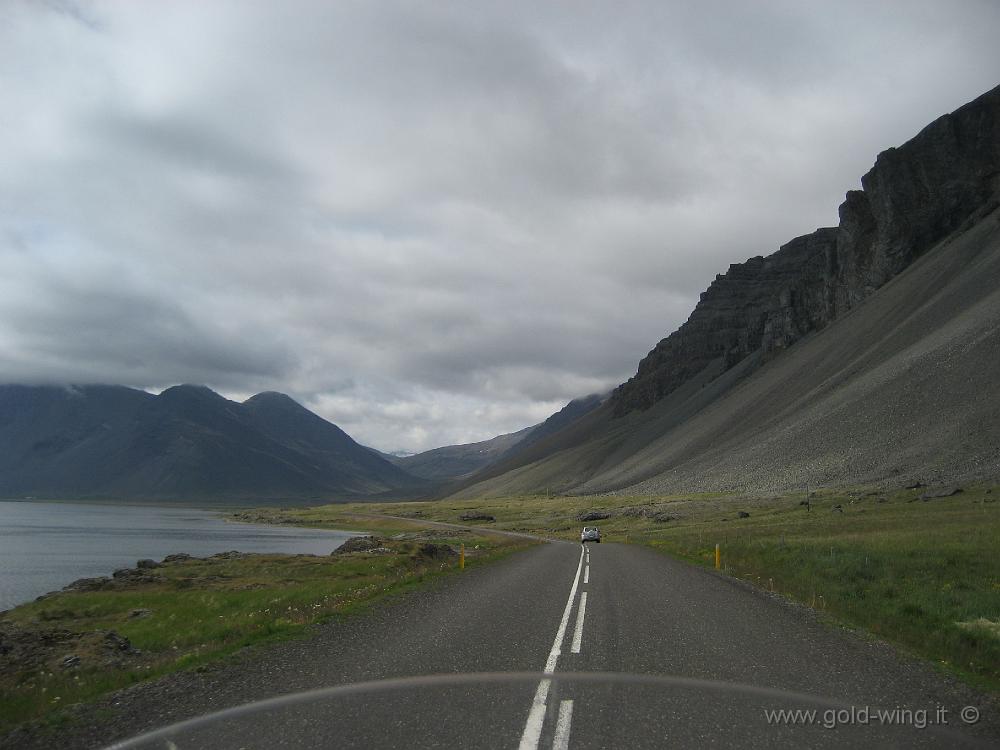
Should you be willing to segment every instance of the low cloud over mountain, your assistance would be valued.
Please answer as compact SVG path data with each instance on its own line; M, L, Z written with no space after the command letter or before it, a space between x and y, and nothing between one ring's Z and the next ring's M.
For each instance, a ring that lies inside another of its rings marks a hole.
M835 207L879 149L1000 81L995 35L1000 13L997 3L838 3L804 9L797 4L695 3L366 3L218 1L145 4L61 0L0 7L0 123L0 382L119 383L155 390L179 382L206 383L237 401L264 389L283 391L382 451L474 442L536 424L580 394L603 392L626 379L651 342L680 325L719 268L770 252L789 238L836 222Z

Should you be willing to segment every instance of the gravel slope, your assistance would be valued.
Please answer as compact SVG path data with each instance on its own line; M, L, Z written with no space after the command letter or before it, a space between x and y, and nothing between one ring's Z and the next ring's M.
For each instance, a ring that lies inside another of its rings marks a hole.
M565 493L766 492L800 489L806 486L901 485L917 480L929 483L988 481L1000 478L1000 266L1000 211L995 211L975 226L933 249L847 315L745 376L750 361L719 376L696 378L646 412L607 422L583 443L464 490L463 496L504 495L548 489Z

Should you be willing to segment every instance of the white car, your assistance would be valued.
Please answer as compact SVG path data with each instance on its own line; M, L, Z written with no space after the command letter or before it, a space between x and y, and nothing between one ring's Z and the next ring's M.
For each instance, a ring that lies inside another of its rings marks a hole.
M593 541L599 543L601 542L601 537L599 527L584 527L581 533L581 543L585 543L589 541Z

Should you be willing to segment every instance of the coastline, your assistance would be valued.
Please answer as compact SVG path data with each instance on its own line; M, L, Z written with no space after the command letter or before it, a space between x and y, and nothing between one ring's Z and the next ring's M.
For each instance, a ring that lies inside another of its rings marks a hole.
M228 510L185 507L26 500L0 502L0 611L33 601L35 597L57 591L78 578L111 575L114 570L131 566L139 559L158 558L180 552L202 556L228 551L326 554L356 531L348 529L298 529L262 523L256 527L239 527L227 522Z
M525 541L499 539L468 533L410 530L377 537L377 546L340 554L284 554L221 552L204 558L175 552L160 560L142 559L133 568L121 568L114 575L79 579L64 588L0 613L0 651L6 654L0 684L0 738L21 724L30 732L44 731L45 726L70 721L83 706L136 683L153 681L179 671L204 668L241 650L305 636L311 627L330 619L361 613L383 598L418 589L439 577L460 571L458 548L466 544L465 566L475 567L527 546Z

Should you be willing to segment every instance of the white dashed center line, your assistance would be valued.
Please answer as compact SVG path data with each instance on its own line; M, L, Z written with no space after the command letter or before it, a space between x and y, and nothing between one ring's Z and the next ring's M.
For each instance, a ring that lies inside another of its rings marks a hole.
M555 733L552 746L552 750L568 750L573 706L573 700L562 700L560 705Z
M528 715L519 746L519 750L537 750L545 718L547 697L551 683L550 679L542 679L539 683ZM554 673L559 655L561 655L561 645L564 639L572 607L580 581L584 558L584 552L582 548L580 558L575 576L556 636L545 665L544 674L550 674ZM567 725L567 743L568 741L568 723Z
M581 595L572 645L571 649L572 653L580 653L581 649L584 622L587 600L587 592L583 592Z
M583 583L588 585L589 581L589 572L590 568L589 564L585 567Z

